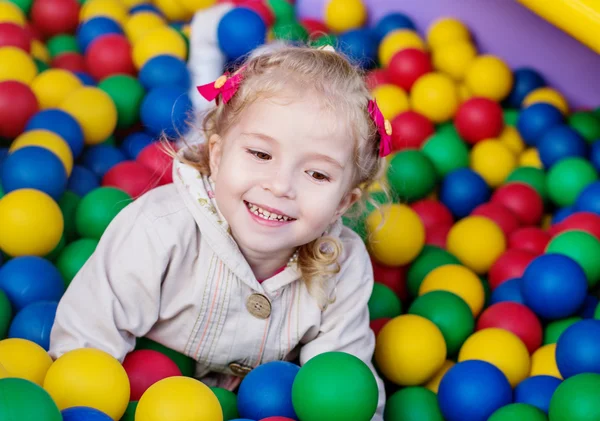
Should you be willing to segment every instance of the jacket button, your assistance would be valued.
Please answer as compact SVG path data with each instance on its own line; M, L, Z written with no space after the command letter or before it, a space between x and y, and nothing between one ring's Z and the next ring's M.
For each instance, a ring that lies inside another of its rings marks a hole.
M247 310L254 316L260 319L266 319L270 316L271 312L271 304L269 300L263 294L254 293L248 297L246 304Z
M230 362L229 367L233 374L240 377L244 377L245 376L252 371L252 367L247 366L239 364L240 363L231 363Z

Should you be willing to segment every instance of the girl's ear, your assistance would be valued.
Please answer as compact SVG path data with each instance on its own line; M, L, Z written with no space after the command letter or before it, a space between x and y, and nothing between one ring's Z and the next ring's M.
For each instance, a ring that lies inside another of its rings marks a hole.
M209 161L211 174L211 178L216 179L218 172L219 167L222 154L222 146L223 142L221 137L217 134L212 134L208 140L208 145Z
M356 187L346 194L340 203L330 223L334 222L342 215L355 203L359 200L362 195L362 191L360 188Z

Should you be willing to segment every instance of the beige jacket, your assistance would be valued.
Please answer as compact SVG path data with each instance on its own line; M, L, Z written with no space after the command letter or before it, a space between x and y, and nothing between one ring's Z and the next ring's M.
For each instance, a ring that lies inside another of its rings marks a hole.
M341 269L330 289L337 300L322 312L301 280L294 262L276 276L259 283L234 241L208 192L210 188L194 169L176 161L174 167L174 183L154 189L123 209L106 230L95 252L75 277L59 304L50 340L50 355L55 358L70 350L83 347L101 348L121 361L135 346L136 337L145 336L197 360L196 377L210 385L233 389L240 383L242 376L260 364L276 360L291 360L298 356L302 365L315 355L329 351L343 351L356 355L373 369L374 334L370 328L367 304L373 287L373 272L368 253L360 237L338 221L328 234L338 236L343 245ZM380 391L378 411L373 420L382 421L385 396L382 380L375 373Z

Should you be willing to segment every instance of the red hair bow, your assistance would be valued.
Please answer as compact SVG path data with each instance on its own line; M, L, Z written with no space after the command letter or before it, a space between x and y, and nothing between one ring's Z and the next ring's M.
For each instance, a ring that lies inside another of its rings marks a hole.
M368 111L376 126L380 135L380 147L379 156L384 157L388 155L392 152L392 127L390 122L385 119L377 104L375 100L369 100Z
M231 77L226 74L221 76L214 82L196 87L197 89L202 96L209 101L214 101L220 94L225 104L228 103L238 90L243 77L241 69Z

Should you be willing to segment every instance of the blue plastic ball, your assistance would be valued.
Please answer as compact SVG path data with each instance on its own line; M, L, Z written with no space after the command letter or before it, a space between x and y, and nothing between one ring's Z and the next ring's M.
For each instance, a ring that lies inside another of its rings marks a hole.
M63 417L63 421L112 421L112 418L103 412L93 408L89 407L84 407L81 406L77 407L72 407L62 410L61 413Z
M591 319L587 319L576 322L569 327L559 336L556 347L556 362L559 370L564 379L583 373L593 373L600 374L600 320Z
M2 166L6 158L9 154L9 149L7 148L0 148L0 172L2 167Z
M458 363L449 369L440 382L438 392L438 400L441 411L446 421L486 421L494 411L512 402L512 388L505 375L497 368L490 363L478 360L470 360Z
M576 210L574 206L566 206L568 207L561 208L556 211L555 212L552 217L551 224L556 224L562 221L572 214L576 212Z
M123 152L114 146L106 145L97 145L87 149L82 156L82 162L84 166L92 171L95 175L101 179L104 175L107 172L115 165L127 159Z
M218 25L217 32L218 44L223 53L231 60L236 60L241 57L246 55L259 46L265 43L266 39L267 28L265 23L261 17L255 12L249 9L240 7L232 9L223 16Z
M600 172L600 141L596 141L592 144L590 154L590 160L596 171Z
M76 39L80 50L84 53L92 42L97 38L103 35L110 34L124 34L124 33L119 23L107 17L101 16L97 17L94 17L86 21L79 26L76 32Z
M495 304L501 302L506 302L506 301L519 303L520 304L524 304L524 299L521 292L520 278L516 278L505 281L497 287L493 291L490 298L490 304Z
M292 402L292 385L300 367L295 364L284 361L274 361L259 366L250 372L242 381L239 388L237 400L238 412L243 417L258 420L272 416L282 416L297 419Z
M191 81L189 71L187 67L186 62L177 57L169 55L159 55L148 60L141 69L138 76L140 82L147 91L162 86L176 86L186 90L189 89Z
M600 215L600 181L597 181L590 184L583 189L579 195L575 203L575 208L577 212L591 212Z
M187 130L187 122L191 119L192 104L186 90L179 87L172 86L168 87L164 86L149 91L142 102L140 112L141 120L144 126L150 133L158 138L164 133L169 138L177 138L182 136Z
M528 265L522 277L521 287L525 304L540 317L549 320L556 320L574 315L581 307L585 300L588 286L585 273L579 264L570 257L560 254L551 253L538 256Z
M75 165L69 178L67 186L67 189L80 197L84 197L88 193L96 188L100 187L100 181L98 176L92 171L82 166Z
M62 110L56 109L45 109L34 115L28 122L24 131L36 130L41 129L50 131L59 135L62 139L66 141L70 148L74 158L77 158L82 153L85 144L83 131L79 123L68 113Z
M514 399L515 403L522 403L531 405L538 408L547 414L549 409L550 401L555 390L562 382L561 380L555 377L546 375L540 375L527 378L517 385L514 391Z
M590 319L594 318L595 311L600 301L595 295L588 294L582 306L579 310L577 314L580 317L584 319Z
M378 43L390 32L400 29L416 30L416 27L413 21L407 16L401 13L390 13L381 18L377 23L374 29L375 36Z
M346 55L350 60L364 69L369 69L374 67L377 63L378 47L377 39L373 31L369 29L363 28L349 31L339 35L337 41L339 51Z
M154 138L151 136L143 132L136 132L127 136L123 141L120 148L125 155L128 159L135 160L140 152L147 146L154 143Z
M546 82L542 75L535 70L530 68L519 68L514 71L514 81L512 90L506 100L506 105L513 108L521 108L522 103L526 96L534 90L546 86Z
M60 199L66 189L67 183L67 175L62 161L52 152L45 148L36 146L28 146L17 150L9 154L2 165L1 180L1 184L4 192L8 193L15 190L26 188L30 188L39 190L47 194L56 200Z
M572 128L566 125L558 125L549 129L539 140L537 146L540 159L547 170L556 163L565 158L574 157L586 157L588 153L588 145L584 138Z
M8 338L20 338L29 340L39 345L46 350L49 351L50 334L55 318L58 302L38 301L25 307L17 313L11 323L8 334Z
M86 86L97 86L97 84L95 80L94 80L92 76L85 72L76 72L74 73L82 83Z
M58 302L62 296L65 290L65 283L58 269L50 262L43 258L35 256L20 256L7 261L0 269L0 288L7 296L12 305L13 309L17 312L29 305L41 301L53 301Z
M522 110L517 121L517 128L522 138L527 145L532 146L536 146L541 137L550 129L555 126L562 124L564 119L563 115L560 110L552 105L545 103L535 103Z
M490 188L482 177L471 169L467 168L462 168L451 172L443 180L440 189L440 199L442 203L448 207L448 208L456 218L462 218L468 215L478 206L488 201L491 194Z

